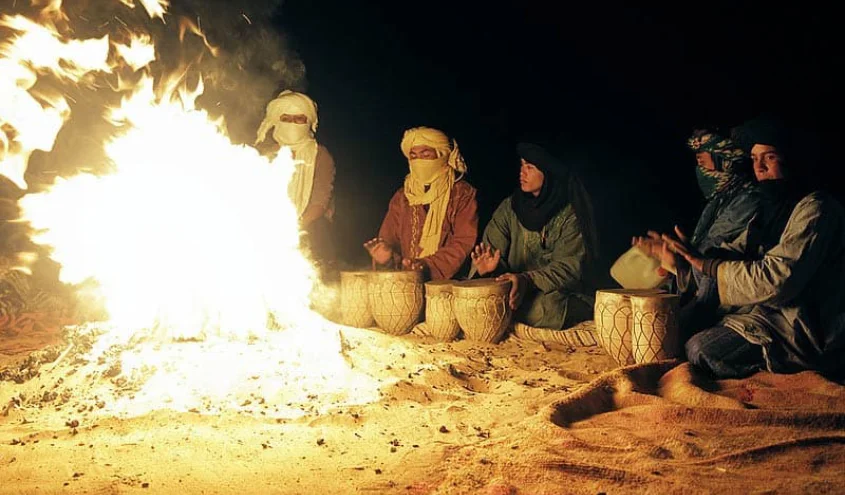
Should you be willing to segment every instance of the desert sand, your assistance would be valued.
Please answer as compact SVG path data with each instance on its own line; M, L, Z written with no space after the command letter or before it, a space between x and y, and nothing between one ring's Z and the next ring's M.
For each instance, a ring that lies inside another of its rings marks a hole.
M845 483L845 395L842 387L811 373L782 378L764 373L740 382L704 383L684 364L674 361L620 368L599 346L548 345L510 337L498 345L459 341L444 344L418 335L395 337L364 329L343 328L347 362L384 383L376 400L365 404L327 406L317 411L302 402L300 417L280 417L272 401L246 400L237 408L222 411L157 409L130 418L111 413L105 399L92 397L93 384L107 380L105 363L82 363L59 329L38 327L23 335L0 335L0 368L7 373L0 385L0 493L417 493L486 493L490 494L595 493L840 493ZM9 377L23 368L37 369L14 380Z

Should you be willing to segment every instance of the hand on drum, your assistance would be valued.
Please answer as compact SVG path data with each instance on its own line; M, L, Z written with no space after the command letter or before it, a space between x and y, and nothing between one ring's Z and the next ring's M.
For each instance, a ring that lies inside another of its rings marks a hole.
M501 257L501 251L497 249L495 251L488 245L482 242L471 251L471 259L479 274L483 276L494 271L498 265Z
M382 265L387 263L392 259L393 251L387 243L381 238L377 237L368 241L363 245L368 251L373 260L377 263Z
M414 271L424 271L426 267L425 263L418 259L413 259L403 258L401 262L402 268L403 270Z
M676 237L669 234L663 234L662 238L666 244L664 250L681 256L693 267L701 271L704 265L704 259L690 243L688 239L678 226L674 226Z
M519 308L531 282L529 278L523 274L506 273L496 278L496 281L511 281L511 288L509 296L509 305L511 310L515 311Z

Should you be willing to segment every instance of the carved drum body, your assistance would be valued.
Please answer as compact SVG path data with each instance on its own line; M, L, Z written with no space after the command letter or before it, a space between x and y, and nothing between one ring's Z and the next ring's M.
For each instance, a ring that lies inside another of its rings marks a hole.
M451 341L455 339L460 331L460 327L452 309L452 299L453 299L452 288L453 280L443 280L441 281L433 281L425 283L425 297L426 301L425 310L425 321L428 332L434 337L442 341Z
M369 279L368 292L368 299L371 313L378 327L387 334L400 335L407 334L422 318L424 298L423 276L421 271L386 271L384 272L372 272Z
M454 283L452 288L453 298L453 311L466 339L490 343L494 343L501 339L511 322L512 314L508 301L511 285L510 281L498 282L492 279L476 279Z
M631 296L644 296L661 294L665 292L657 289L607 289L596 291L594 316L597 336L600 343L619 365L624 366L637 363L634 357L632 340L633 324L633 313L631 303Z

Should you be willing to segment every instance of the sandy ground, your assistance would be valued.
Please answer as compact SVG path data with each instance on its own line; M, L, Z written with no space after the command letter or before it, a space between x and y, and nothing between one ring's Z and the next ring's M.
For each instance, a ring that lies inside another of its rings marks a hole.
M355 359L382 364L379 375L390 378L380 400L366 405L343 407L323 414L311 413L296 419L272 419L250 410L210 415L162 410L126 420L90 413L71 401L62 408L10 407L0 421L0 493L313 493L317 488L333 493L474 493L481 489L510 494L509 485L502 480L502 467L537 439L525 437L535 423L549 423L542 412L552 399L615 367L611 358L598 348L554 348L513 338L495 346L461 341L445 344L414 335L397 338L359 329L357 346L350 354ZM49 372L23 384L0 382L0 397L7 398L25 389L30 396L50 389ZM57 335L30 336L18 349L24 351L51 344L63 347ZM9 351L17 346L6 339L4 359L6 366L28 353Z
M41 365L38 375L21 383L0 381L0 493L274 493L535 494L586 493L843 493L845 472L845 388L817 378L797 385L799 394L792 405L779 394L789 382L777 383L777 377L723 387L728 399L697 388L686 370L671 363L643 371L620 369L600 347L548 346L511 337L497 346L461 341L445 344L415 335L395 337L364 329L344 330L347 361L382 382L379 398L369 403L314 410L305 402L297 405L304 415L295 419L275 417L271 402L246 400L241 407L218 413L158 409L135 417L118 418L85 388L86 380L102 381L108 363L80 364L67 352L54 363ZM0 370L34 355L64 353L67 343L54 332L44 331L24 337L0 339ZM660 392L657 379L670 368L678 384ZM811 411L763 411L771 405L786 404L787 410L807 404ZM675 403L659 397L664 392L684 399ZM52 394L72 388L73 394Z

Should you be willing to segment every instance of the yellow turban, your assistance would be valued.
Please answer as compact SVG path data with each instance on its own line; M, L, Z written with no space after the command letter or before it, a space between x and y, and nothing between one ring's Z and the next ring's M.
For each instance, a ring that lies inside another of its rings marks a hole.
M408 158L411 171L406 177L404 185L404 193L410 205L430 205L420 235L419 248L414 250L415 257L423 258L435 254L440 246L442 227L453 186L456 180L455 172L462 174L466 172L467 167L456 142L437 129L425 127L418 127L407 130L404 134L400 147L404 155ZM431 147L437 152L438 159L410 159L411 148L421 145ZM414 222L412 228L415 239L418 226Z
M400 147L405 157L410 159L410 150L415 146L423 145L428 146L436 150L438 157L448 157L446 163L453 169L460 173L465 173L467 170L467 166L460 152L457 142L454 140L450 141L447 135L441 131L433 128L425 127L416 127L405 131Z

